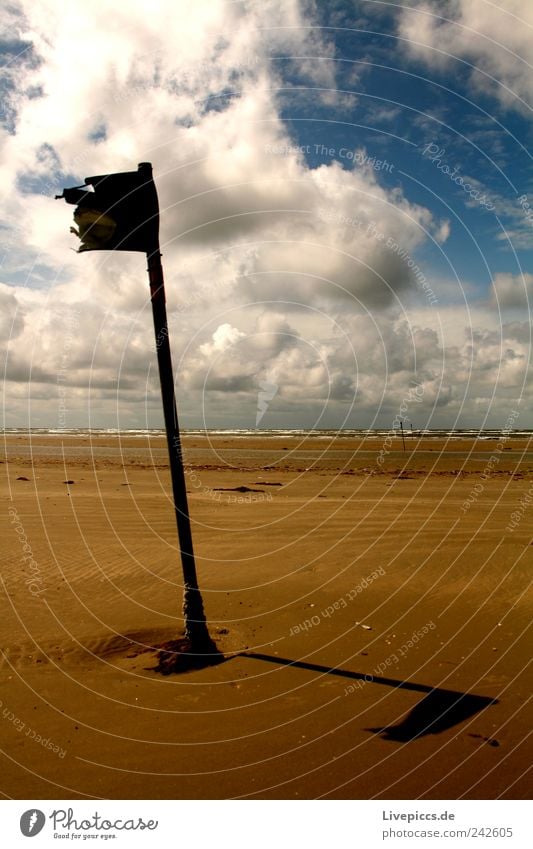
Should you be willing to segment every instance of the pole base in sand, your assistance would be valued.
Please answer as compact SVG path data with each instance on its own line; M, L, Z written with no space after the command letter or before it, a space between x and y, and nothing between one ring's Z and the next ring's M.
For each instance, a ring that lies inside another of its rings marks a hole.
M193 644L189 638L184 638L168 641L159 647L157 658L157 665L151 669L165 675L180 673L204 668L222 663L226 658L218 649L216 645L209 637L200 644Z

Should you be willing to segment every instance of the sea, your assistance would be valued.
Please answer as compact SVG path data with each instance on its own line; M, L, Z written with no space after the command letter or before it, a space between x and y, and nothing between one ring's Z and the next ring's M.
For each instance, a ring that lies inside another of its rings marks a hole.
M281 439L286 437L351 439L360 438L382 440L393 433L399 437L402 432L398 429L280 429L239 428L217 429L181 428L183 436L225 436L235 438L260 438ZM147 436L154 437L165 436L165 430L156 428L152 429L84 428L2 428L4 435L15 435L34 436L45 435L102 437L119 436L123 439ZM533 437L533 429L520 430L494 429L406 429L403 435L439 439L449 439L476 438L482 440L499 440L503 435L509 439L528 439Z

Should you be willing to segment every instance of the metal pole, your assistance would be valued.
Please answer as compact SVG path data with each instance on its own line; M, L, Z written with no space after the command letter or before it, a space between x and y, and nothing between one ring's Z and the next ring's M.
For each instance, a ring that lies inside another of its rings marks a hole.
M163 271L158 245L156 250L147 254L149 280L159 372L174 502L184 581L183 615L185 624L185 634L190 644L191 650L196 653L207 653L216 652L216 648L209 635L202 599L198 584L193 547L176 402L168 329Z
M403 445L403 449L405 452L405 440L404 435L403 424L404 423L400 422L401 432Z

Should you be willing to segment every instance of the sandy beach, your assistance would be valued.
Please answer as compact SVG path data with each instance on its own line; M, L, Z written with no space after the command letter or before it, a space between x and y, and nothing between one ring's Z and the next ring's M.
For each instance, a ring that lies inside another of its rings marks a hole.
M222 664L168 676L157 672L157 647L183 634L181 575L165 441L160 437L6 435L2 453L2 578L0 731L2 755L1 791L6 798L390 799L527 798L529 663L530 576L533 559L533 504L523 500L533 489L533 445L526 439L436 439L407 436L405 452L400 440L337 438L184 436L184 452L198 571L211 635L226 658Z

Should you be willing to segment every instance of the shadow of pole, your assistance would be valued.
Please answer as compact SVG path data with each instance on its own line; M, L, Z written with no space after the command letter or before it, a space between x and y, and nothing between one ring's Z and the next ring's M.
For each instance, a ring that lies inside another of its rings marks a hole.
M427 694L398 725L379 728L369 728L365 730L382 735L383 739L399 742L407 742L428 734L440 733L469 718L490 705L497 704L498 700L494 698L436 687L403 680L365 674L303 661L292 660L255 652L244 652L239 655L284 666L288 666L359 681Z

